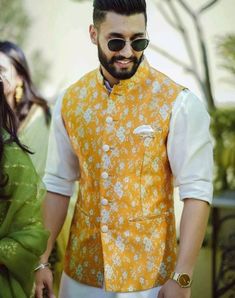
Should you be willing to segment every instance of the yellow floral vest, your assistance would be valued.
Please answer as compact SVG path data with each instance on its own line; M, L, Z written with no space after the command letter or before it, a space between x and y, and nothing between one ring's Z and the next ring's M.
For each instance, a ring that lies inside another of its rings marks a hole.
M72 146L78 157L80 166L80 184L78 198L70 232L70 236L65 259L65 272L72 278L80 282L97 287L102 287L104 282L106 291L125 292L143 290L161 285L167 280L174 269L176 256L176 242L174 212L172 175L167 155L167 140L170 118L173 104L182 87L173 82L167 77L149 66L145 59L139 67L138 71L131 79L125 80L114 86L110 95L104 85L103 78L98 69L89 73L69 88L64 97L62 107L62 115ZM148 127L148 133L143 125Z

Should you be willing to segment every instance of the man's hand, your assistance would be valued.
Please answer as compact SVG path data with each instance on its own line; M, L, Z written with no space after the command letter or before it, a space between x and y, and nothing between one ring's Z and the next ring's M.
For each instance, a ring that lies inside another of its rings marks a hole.
M163 285L159 293L157 298L190 298L191 296L191 288L181 288L175 281L170 279Z
M56 297L53 292L53 276L51 270L48 268L43 268L45 269L38 270L35 274L35 286L36 284L35 291L35 298L42 298L46 297L51 298L56 298ZM47 296L43 296L43 293L47 292L46 293Z
M43 264L47 263L56 239L63 225L67 212L69 201L69 197L65 196L55 193L47 192L45 200L43 204L43 210L44 224L46 229L50 231L50 237L48 241L47 248L43 255L40 258L39 262ZM53 292L53 276L51 271L48 267L39 269L35 273L35 283L36 289L35 294L35 298L56 298Z

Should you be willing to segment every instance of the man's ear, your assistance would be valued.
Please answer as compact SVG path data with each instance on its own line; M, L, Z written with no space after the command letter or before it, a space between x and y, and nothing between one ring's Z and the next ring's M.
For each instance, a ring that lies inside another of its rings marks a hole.
M90 25L89 28L89 30L90 38L93 44L97 45L97 39L98 37L97 30L94 25Z

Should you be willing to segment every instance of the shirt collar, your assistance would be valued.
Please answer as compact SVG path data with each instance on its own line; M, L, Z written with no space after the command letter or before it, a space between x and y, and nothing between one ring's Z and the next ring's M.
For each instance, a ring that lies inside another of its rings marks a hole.
M104 84L109 93L111 93L113 88L111 87L109 82L105 79L104 80Z

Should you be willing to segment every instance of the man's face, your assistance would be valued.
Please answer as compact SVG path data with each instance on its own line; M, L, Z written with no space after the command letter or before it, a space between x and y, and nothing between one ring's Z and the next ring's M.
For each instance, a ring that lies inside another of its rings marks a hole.
M111 84L114 84L121 80L127 79L133 76L137 70L143 56L143 51L139 52L134 50L131 45L132 41L137 39L146 37L146 27L144 14L137 14L129 16L120 15L113 12L108 12L106 16L105 21L101 23L98 29L93 26L90 27L91 40L98 46L98 55L104 76L109 80ZM122 39L127 41L124 47L118 51L111 51L108 47L108 42L115 38Z

